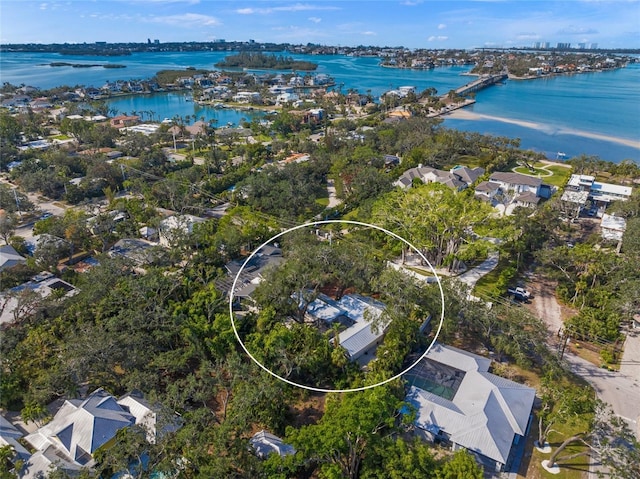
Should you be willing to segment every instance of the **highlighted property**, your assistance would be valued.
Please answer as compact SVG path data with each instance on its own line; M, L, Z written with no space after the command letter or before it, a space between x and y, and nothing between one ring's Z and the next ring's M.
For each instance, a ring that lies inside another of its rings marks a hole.
M244 351L261 368L275 377L291 385L318 392L348 392L365 390L393 381L407 372L425 356L436 340L444 319L444 295L440 281L427 259L408 241L394 233L372 224L343 220L327 220L302 224L277 234L254 250L237 269L229 297L229 310L234 333ZM383 242L388 250L409 248L420 255L437 280L435 284L424 284L388 266L387 259L381 253ZM430 336L424 334L429 326Z

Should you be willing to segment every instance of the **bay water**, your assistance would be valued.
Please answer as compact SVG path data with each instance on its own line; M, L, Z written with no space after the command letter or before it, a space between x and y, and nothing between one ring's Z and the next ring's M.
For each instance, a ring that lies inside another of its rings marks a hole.
M453 128L521 139L521 147L542 152L552 158L585 154L616 162L628 159L640 162L640 98L637 93L640 82L640 64L631 64L625 68L612 71L561 76L525 81L510 80L477 92L477 103L465 110L466 114L443 117L445 126ZM0 81L46 88L62 85L83 85L99 87L108 81L151 78L158 70L193 67L214 70L214 64L232 52L148 52L119 57L66 56L57 54L4 52L0 56ZM404 70L379 67L379 58L338 55L291 55L295 58L318 63L317 73L328 73L336 82L335 88L344 92L355 90L378 97L385 91L402 86L415 86L418 91L433 87L442 95L474 79L462 74L471 70L469 66L442 67L429 70ZM243 119L248 120L261 113L198 106L183 93L172 92L115 98L109 106L122 113L153 111L155 119L192 115L198 119L215 120L217 126L240 123ZM48 65L52 62L97 64L114 63L127 65L121 69L54 67Z

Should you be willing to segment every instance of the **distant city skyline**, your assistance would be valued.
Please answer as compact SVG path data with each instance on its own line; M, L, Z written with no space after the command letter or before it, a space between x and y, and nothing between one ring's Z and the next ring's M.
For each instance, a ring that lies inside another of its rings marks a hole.
M371 1L310 0L306 2L179 0L117 0L29 1L3 0L0 4L0 43L45 43L144 42L157 40L161 43L189 41L203 42L219 40L306 44L355 46L362 45L421 48L529 47L536 44L549 44L552 48L561 43L584 48L640 48L640 0L514 1L510 0L440 1L405 0Z

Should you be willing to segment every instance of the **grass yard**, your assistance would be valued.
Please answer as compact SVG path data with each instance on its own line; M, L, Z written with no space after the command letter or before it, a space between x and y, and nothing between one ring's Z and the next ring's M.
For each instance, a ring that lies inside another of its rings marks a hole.
M545 169L536 168L534 167L533 171L523 166L519 166L514 168L515 172L531 176L538 176L541 178L549 177L553 174Z
M558 165L542 163L543 162L538 162L533 165L534 170L532 171L524 166L518 166L512 170L518 173L541 178L544 183L559 187L561 187L565 185L571 173L572 169Z
M479 279L472 293L480 297L485 297L496 298L505 294L506 294L506 288L513 278L501 278L501 275L511 266L510 262L501 256L497 266L490 272ZM498 285L502 283L504 284L504 288Z
M541 166L545 166L545 168L553 173L553 176L544 178L544 182L551 185L561 187L565 185L572 172L572 168L567 168L562 166L556 165L545 165L541 163L537 163L533 166L537 168Z

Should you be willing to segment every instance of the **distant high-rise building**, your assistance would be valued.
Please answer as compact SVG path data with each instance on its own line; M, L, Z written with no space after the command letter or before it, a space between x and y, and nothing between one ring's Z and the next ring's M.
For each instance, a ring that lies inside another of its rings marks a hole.
M159 39L154 39L154 44L159 44L160 43Z
M581 49L586 49L587 47L587 43L583 42L582 42L578 44L578 48Z
M571 43L558 42L556 48L559 49L567 49L571 48Z
M541 42L535 42L532 44L532 48L536 49L540 49L541 47Z
M551 48L550 47L550 42L543 42L542 44L542 48L547 49Z
M151 40L149 37L147 40L147 44L151 44Z
M598 49L598 43L591 43L590 45L590 49Z

